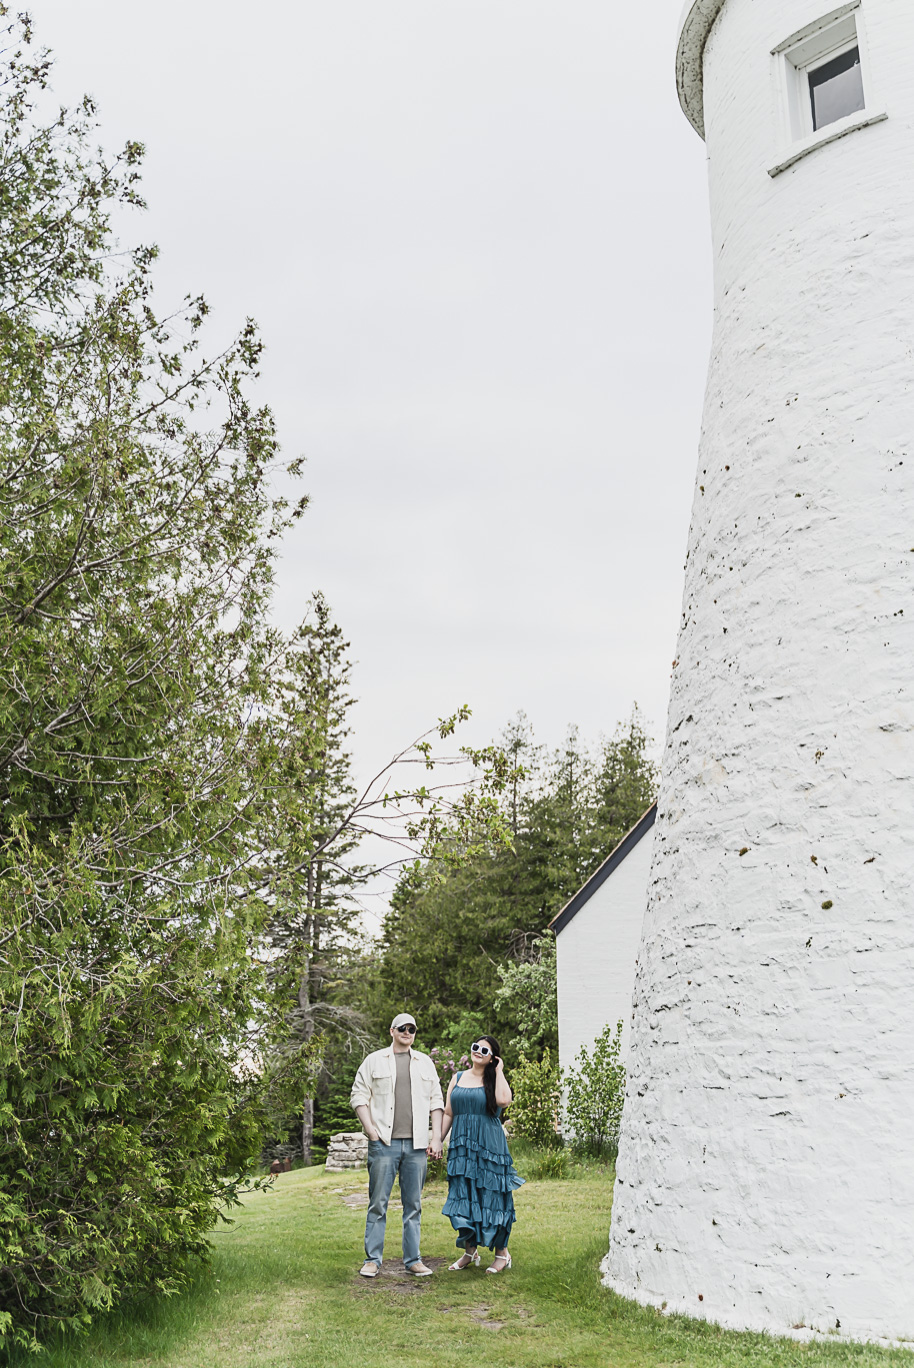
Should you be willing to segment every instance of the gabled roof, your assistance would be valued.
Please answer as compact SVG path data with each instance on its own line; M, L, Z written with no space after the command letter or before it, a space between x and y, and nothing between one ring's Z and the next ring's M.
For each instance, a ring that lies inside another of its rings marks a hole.
M581 888L549 923L549 927L557 934L567 925L622 862L634 849L643 837L653 826L657 813L656 801L645 813Z

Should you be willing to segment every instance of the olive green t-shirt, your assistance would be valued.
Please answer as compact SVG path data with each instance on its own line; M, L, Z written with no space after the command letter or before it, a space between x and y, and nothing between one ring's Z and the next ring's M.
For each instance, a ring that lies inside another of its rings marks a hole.
M409 1052L395 1052L393 1057L396 1065L396 1076L394 1096L394 1114L391 1139L413 1139L413 1116L410 1072L411 1056Z

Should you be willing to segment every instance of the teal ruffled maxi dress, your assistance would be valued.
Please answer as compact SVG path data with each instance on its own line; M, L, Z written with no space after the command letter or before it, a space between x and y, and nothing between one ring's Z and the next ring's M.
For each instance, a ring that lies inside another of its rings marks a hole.
M484 1087L460 1087L459 1072L451 1093L450 1105L453 1116L447 1156L448 1196L443 1211L457 1232L457 1247L474 1246L502 1249L507 1246L515 1215L513 1193L524 1181L515 1170L500 1119L487 1114Z

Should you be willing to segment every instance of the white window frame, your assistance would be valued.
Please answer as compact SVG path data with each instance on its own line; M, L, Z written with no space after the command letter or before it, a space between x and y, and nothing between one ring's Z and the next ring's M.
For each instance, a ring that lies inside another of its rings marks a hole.
M778 159L769 169L769 175L774 177L814 150L858 129L885 120L887 112L876 105L861 0L850 0L792 35L772 50L773 74L778 117L779 140ZM813 126L809 82L810 74L827 62L855 47L859 49L865 107L815 130Z

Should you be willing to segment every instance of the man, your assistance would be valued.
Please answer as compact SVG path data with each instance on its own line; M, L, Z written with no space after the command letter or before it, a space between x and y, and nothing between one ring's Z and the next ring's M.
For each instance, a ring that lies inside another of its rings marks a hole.
M441 1158L442 1150L443 1097L435 1068L429 1056L411 1049L417 1028L414 1016L401 1012L390 1025L391 1046L368 1055L358 1070L351 1092L351 1103L368 1138L369 1202L365 1235L365 1261L359 1273L365 1277L377 1277L382 1261L388 1203L395 1175L399 1175L403 1214L403 1261L407 1272L415 1276L430 1276L432 1271L420 1259L421 1194L426 1175L428 1157ZM428 1144L430 1113L432 1140Z

